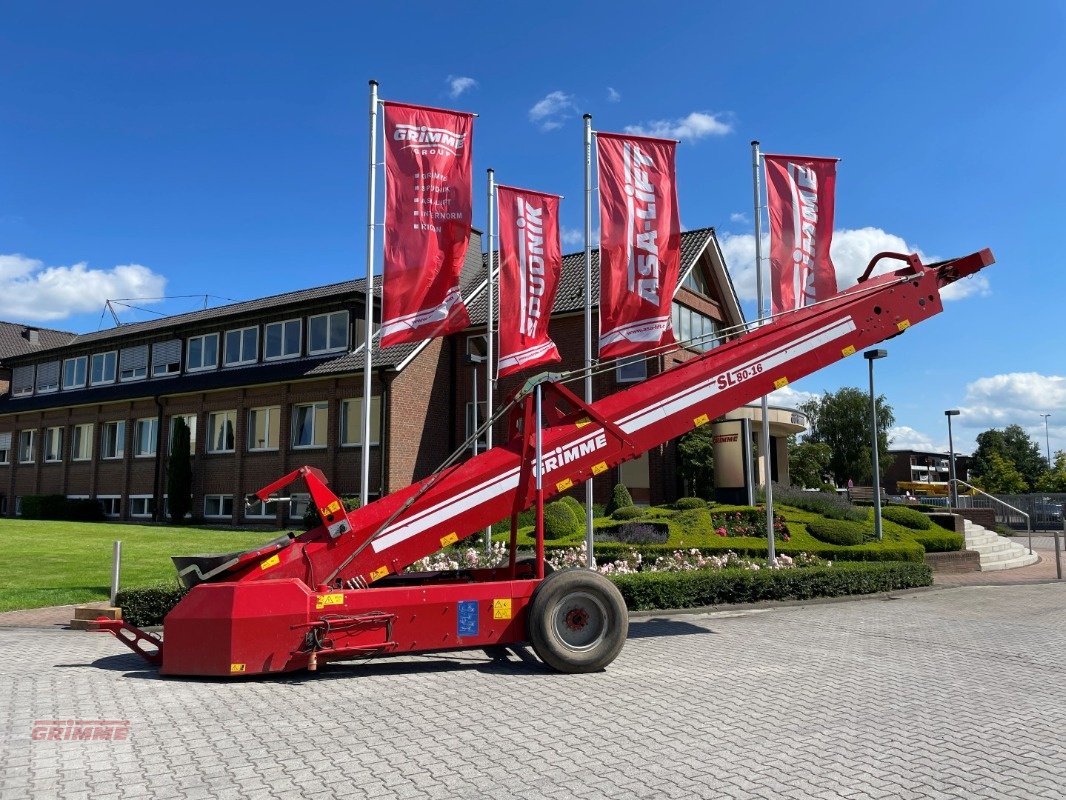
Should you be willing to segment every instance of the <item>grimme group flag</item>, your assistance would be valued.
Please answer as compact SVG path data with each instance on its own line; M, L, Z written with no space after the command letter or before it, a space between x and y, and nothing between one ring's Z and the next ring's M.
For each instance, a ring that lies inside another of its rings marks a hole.
M388 102L384 102L386 190L381 347L447 335L469 326L469 317L460 293L459 278L468 245L472 216L471 164L472 114Z
M500 314L498 375L502 377L532 366L561 361L558 350L548 335L548 323L554 303L561 267L561 253L559 231L559 196L498 185L500 276Z
M676 141L597 133L597 154L600 202L600 270L599 357L612 358L633 354L675 341L671 325L671 305L680 266L680 230L676 191L675 160Z
M772 314L811 305L837 293L836 271L830 256L833 229L836 170L837 159L800 156L766 155L767 195L770 223L770 240Z

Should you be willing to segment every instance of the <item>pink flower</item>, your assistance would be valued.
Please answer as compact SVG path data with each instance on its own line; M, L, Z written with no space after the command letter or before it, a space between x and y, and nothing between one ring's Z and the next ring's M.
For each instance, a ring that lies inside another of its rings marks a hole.
M724 537L727 536L727 531L725 527L719 527L716 531L717 535Z

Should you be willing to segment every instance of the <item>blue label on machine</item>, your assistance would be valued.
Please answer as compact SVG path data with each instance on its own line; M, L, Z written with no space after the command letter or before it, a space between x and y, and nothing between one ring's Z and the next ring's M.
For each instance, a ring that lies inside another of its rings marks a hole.
M458 637L476 637L479 632L479 601L459 601L458 606L457 619Z

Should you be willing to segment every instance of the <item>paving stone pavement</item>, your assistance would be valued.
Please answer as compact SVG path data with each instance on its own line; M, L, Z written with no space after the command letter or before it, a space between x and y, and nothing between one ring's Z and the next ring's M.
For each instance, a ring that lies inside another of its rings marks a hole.
M494 663L479 652L327 666L320 673L261 680L164 680L108 635L23 627L0 629L0 798L219 798L757 798L1063 798L1066 778L1066 584L965 587L837 603L634 619L621 657L600 675L560 676L517 658ZM129 738L122 742L34 741L29 734L35 719L129 719Z

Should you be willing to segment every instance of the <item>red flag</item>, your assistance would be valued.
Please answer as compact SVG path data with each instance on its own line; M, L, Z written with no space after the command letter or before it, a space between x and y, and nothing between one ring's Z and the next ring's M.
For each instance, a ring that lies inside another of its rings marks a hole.
M810 305L837 293L836 271L830 256L834 218L836 167L837 159L800 156L766 155L767 195L770 222L772 314Z
M562 263L559 232L559 196L502 186L498 186L498 201L500 241L500 280L499 377L505 376L536 365L561 361L557 348L548 335L548 323L554 303Z
M472 216L471 162L472 114L388 102L384 104L386 184L386 195L381 342L382 347L447 335L469 326L469 317L460 293L459 278L468 245Z
M676 192L675 159L676 141L597 133L597 144L601 224L600 261L599 350L600 357L620 357L675 342L671 322L671 305L680 266L680 228Z

